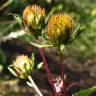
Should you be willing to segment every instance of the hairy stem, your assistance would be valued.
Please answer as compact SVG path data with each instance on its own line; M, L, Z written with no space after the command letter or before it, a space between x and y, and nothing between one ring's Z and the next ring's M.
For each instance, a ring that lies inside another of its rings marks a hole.
M43 95L40 91L35 83L31 77L32 76L28 76L28 80L29 78L31 85L32 83L32 86L38 94L39 96L43 96Z

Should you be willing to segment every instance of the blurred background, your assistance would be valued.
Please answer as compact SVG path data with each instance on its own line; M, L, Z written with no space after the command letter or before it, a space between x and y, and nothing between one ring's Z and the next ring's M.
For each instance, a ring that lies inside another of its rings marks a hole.
M14 19L13 16L9 15L9 13L11 13L18 14L22 16L22 13L24 9L27 5L37 4L45 8L47 13L50 12L53 7L57 7L58 11L72 14L81 25L85 27L83 31L77 39L70 45L69 45L64 53L64 57L65 71L67 78L67 82L65 83L69 84L73 82L80 82L79 88L82 89L90 87L96 85L96 58L96 0L0 0L0 96L22 96L26 94L26 96L32 96L33 93L34 95L34 90L30 88L27 87L24 80L21 80L14 77L7 69L8 65L12 64L12 62L15 58L17 56L20 54L26 54L31 57L31 53L34 52L38 63L39 61L40 63L41 59L37 49L28 43L28 42L32 40L32 36L26 35L21 28ZM39 86L41 91L45 94L47 94L43 96L52 96L52 94L51 89L47 81L45 72L42 68L42 70L34 72L33 77L36 81L37 85ZM45 55L47 59L49 65L52 70L52 73L53 71L57 77L59 73L58 64L57 62L58 60L56 49L46 49L45 51ZM57 58L54 60L55 56Z

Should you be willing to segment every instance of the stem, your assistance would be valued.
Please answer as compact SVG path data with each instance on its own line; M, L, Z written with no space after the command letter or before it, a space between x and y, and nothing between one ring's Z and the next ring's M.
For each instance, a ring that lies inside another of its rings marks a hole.
M57 96L56 93L57 95L56 90L54 84L55 80L53 76L50 72L49 67L48 69L48 65L45 58L43 53L43 49L41 47L39 50L41 56L43 60L44 67L46 71L48 78L48 80L50 84L51 85L55 96Z
M6 2L1 6L0 7L0 11L1 11L8 6L13 2L13 0L9 0Z
M63 55L60 49L60 69L61 73L60 71L61 77L61 78L63 81L63 86L62 90L64 95L61 96L67 96L66 90L66 86L64 78L64 68L63 59Z
M30 81L32 85L32 86L38 94L39 96L43 96L43 95L38 88L33 80L31 76L28 76L28 78Z

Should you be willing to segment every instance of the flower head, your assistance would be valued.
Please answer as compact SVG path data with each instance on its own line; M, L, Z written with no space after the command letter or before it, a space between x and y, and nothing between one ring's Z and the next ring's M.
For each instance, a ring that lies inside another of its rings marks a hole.
M61 15L56 15L52 16L50 20L49 19L48 28L48 34L50 41L54 44L52 45L59 46L62 44L67 44L68 40L69 40L73 33L74 22L73 18L69 15L65 14L59 14Z
M41 6L35 5L31 6L27 6L23 12L23 19L25 23L27 28L34 34L37 34L32 32L35 30L40 30L42 27L44 23L45 15L45 9L40 7Z
M21 78L27 78L27 76L31 74L34 66L34 64L31 59L30 59L26 56L24 55L20 55L22 56L18 56L11 66L10 65L11 70L13 70L16 76L20 77ZM11 72L12 72L13 71L11 71Z

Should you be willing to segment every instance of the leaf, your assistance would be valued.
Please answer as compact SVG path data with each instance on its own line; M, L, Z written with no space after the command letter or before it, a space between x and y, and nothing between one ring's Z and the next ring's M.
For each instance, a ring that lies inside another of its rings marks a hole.
M10 68L14 66L10 65L8 68L8 69L13 75L17 77L18 76L14 70L12 69L14 68Z
M34 46L40 48L48 47L52 47L54 45L42 45L31 42L30 43Z
M56 7L55 7L54 6L48 15L45 20L45 24L47 24L49 20L54 13L57 9Z
M68 44L72 42L74 39L78 38L78 37L81 33L82 32L84 31L85 27L86 26L80 26L80 24L78 24L77 27L74 32L73 35L69 41Z
M72 96L91 96L92 93L96 92L96 86L94 86L94 87L83 90L78 92L74 95ZM95 96L95 95L94 94L94 96Z
M76 28L74 36L76 37L80 35L81 33L82 32L83 32L86 27L85 25L83 26L78 25L78 27Z

